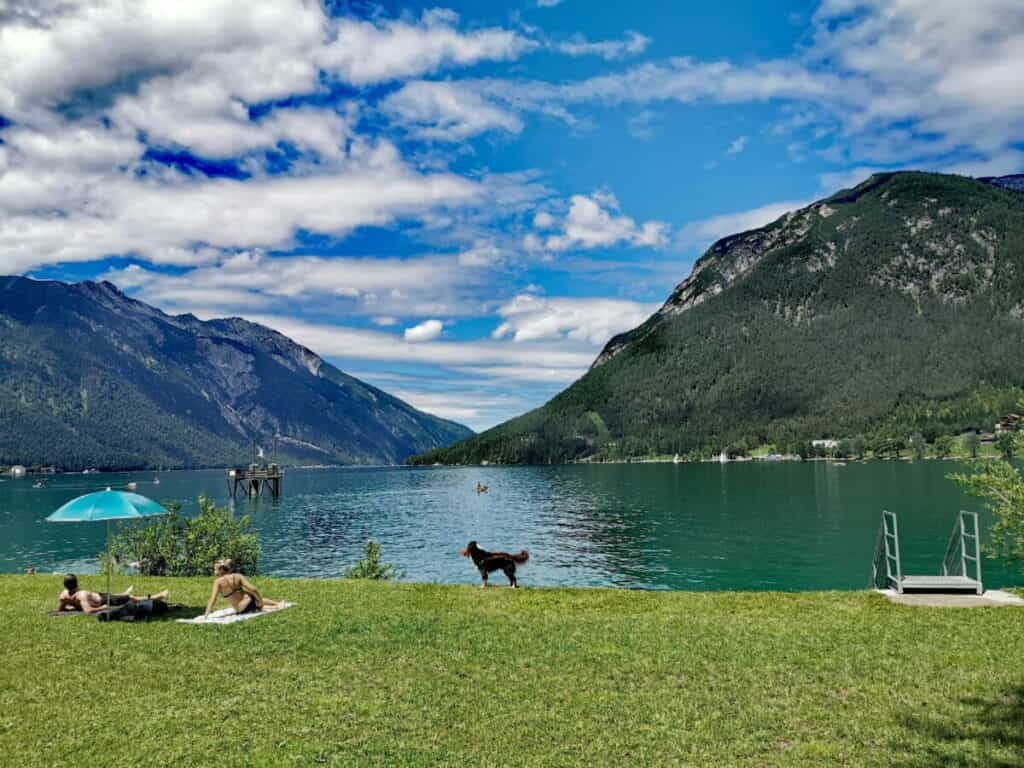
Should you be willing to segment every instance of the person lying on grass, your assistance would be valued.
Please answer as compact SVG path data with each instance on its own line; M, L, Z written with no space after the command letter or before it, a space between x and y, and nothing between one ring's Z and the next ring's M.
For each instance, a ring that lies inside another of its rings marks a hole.
M136 597L131 594L131 586L126 592L118 594L93 592L79 588L77 577L73 574L66 574L63 579L65 589L60 593L58 611L81 611L87 614L93 614L111 607L123 606L130 603L137 603L147 600L161 600L169 594L167 590L144 597Z
M256 586L242 574L233 572L233 562L229 560L218 560L214 567L215 580L213 584L212 594L203 616L211 614L219 596L229 601L237 614L254 613L266 609L272 609L284 606L284 602L271 600L263 598Z

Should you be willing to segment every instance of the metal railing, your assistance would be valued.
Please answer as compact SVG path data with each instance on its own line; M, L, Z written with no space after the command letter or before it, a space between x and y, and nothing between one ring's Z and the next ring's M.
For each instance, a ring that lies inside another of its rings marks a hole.
M977 583L976 590L979 595L983 592L981 572L979 522L977 513L961 511L958 515L952 531L943 560L941 574L945 576L961 576L972 579ZM973 577L969 571L972 565L974 570Z
M875 551L872 563L872 570L871 583L874 588L889 588L894 587L899 593L903 592L898 527L897 519L895 514L886 510L882 512L881 520L876 540ZM879 584L879 579L884 570L885 578L884 584ZM884 569L880 567L884 562Z

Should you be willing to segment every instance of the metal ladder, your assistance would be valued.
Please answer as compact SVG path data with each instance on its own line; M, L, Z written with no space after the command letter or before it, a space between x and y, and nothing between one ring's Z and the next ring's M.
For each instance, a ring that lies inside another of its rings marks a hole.
M898 523L896 514L885 510L882 514L872 561L871 587L883 589L893 589L901 595L906 591L959 592L972 591L979 595L983 593L980 553L980 531L977 513L962 511L957 516L943 559L939 575L903 575L901 562Z
M871 585L876 588L887 588L895 584L898 592L902 593L902 572L901 567L897 517L894 513L884 510L882 514L876 541L875 550L872 565ZM883 570L880 566L880 561L884 562L885 582L879 585L879 577Z
M982 594L979 523L977 513L964 511L960 511L948 543L942 566L942 576L960 576L972 579L977 583L976 592ZM973 576L969 572L969 562L973 567Z

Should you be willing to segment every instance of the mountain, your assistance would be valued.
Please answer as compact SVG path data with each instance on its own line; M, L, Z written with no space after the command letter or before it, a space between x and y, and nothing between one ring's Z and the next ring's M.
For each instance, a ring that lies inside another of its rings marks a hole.
M1015 191L1024 193L1024 174L1017 174L1013 175L998 177L988 177L980 178L979 181Z
M1024 196L1014 191L1015 179L983 181L937 174L903 172L881 174L758 229L723 238L709 249L661 308L639 327L610 340L587 374L544 406L462 442L415 457L413 463L536 462L659 454L709 455L735 443L791 448L811 439L854 437L905 439L918 430L928 439L970 428L990 429L1024 394Z
M282 461L365 464L398 463L413 454L472 435L468 428L419 411L405 403L346 374L274 330L236 318L201 321L191 315L171 316L126 296L110 283L38 281L19 277L0 277L0 464L55 465L62 468L110 468L223 466L251 460L253 439L269 456L276 434L278 455Z

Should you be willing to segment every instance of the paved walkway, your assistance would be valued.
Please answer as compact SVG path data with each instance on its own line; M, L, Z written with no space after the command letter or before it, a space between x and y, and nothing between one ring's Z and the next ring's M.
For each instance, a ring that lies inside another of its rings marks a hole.
M899 594L894 590L877 590L884 595L892 602L905 605L931 607L971 608L992 607L1024 606L1024 599L1008 592L1000 590L987 590L983 595L965 594Z

